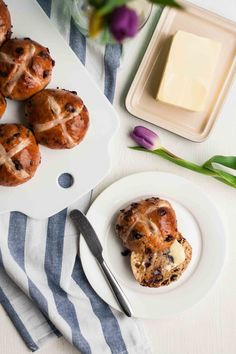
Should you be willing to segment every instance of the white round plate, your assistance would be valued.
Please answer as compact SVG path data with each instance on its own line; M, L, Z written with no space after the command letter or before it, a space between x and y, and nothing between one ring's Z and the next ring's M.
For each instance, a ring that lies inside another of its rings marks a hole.
M147 172L128 176L118 181L106 189L95 201L89 209L87 216L97 232L104 249L103 253L104 257L128 298L133 308L133 316L141 318L158 318L169 317L185 310L203 298L218 278L224 262L226 249L226 239L224 226L219 212L211 201L198 187L181 177L171 174L159 172ZM122 244L114 231L117 212L131 202L150 196L158 196L171 202L177 215L178 229L191 244L193 252L192 259L188 267L179 280L168 286L155 289L142 287L133 277L129 263L129 258L121 255L123 249ZM115 309L120 310L119 306L116 301L96 261L88 249L83 237L80 238L80 252L83 268L90 284L101 298Z

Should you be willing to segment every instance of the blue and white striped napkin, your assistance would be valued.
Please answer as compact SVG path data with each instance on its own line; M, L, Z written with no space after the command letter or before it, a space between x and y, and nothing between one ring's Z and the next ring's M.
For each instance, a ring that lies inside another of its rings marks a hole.
M78 236L68 216L71 209L76 208L85 211L89 205L90 194L71 207L62 211L46 220L34 220L19 212L6 213L0 216L0 302L7 312L26 344L32 351L36 351L49 339L63 335L71 343L82 353L146 354L151 352L144 332L139 320L129 318L111 308L98 297L86 279L77 253L78 245ZM121 50L119 45L108 45L102 49L87 41L80 33L76 27L70 12L69 1L59 0L37 0L47 14L57 26L75 52L95 79L97 83L101 83L105 94L112 101L114 95L116 71L119 65Z

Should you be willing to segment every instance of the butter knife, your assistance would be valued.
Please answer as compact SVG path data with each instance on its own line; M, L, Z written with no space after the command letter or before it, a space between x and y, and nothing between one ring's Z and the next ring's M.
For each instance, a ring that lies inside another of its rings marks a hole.
M105 261L102 254L103 250L102 246L98 237L95 231L85 215L81 211L77 210L72 210L70 216L78 232L82 234L86 242L88 247L93 255L96 259L102 269L115 296L120 306L123 311L128 317L132 317L132 309L126 296Z

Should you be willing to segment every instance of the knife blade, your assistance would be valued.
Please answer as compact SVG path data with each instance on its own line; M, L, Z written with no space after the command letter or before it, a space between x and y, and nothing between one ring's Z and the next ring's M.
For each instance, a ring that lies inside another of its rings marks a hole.
M105 261L102 254L103 250L102 246L98 237L95 231L87 218L80 210L74 210L70 212L70 216L78 232L82 234L86 242L89 249L98 262L103 271L114 294L121 308L128 317L132 317L132 309L130 304L126 296Z
M95 231L90 223L84 214L78 210L74 210L69 214L72 219L75 225L79 231L83 235L88 246L90 250L94 256L98 261L100 264L103 260L103 258L102 253L103 249L99 239Z

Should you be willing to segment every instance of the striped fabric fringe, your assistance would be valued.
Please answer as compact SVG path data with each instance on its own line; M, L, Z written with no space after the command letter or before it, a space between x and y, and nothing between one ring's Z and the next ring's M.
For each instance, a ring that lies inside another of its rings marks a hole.
M92 289L84 275L80 261L77 255L78 243L78 238L72 224L67 216L71 209L76 208L85 211L89 205L90 194L69 208L62 211L46 220L34 220L19 212L11 212L0 216L0 301L26 344L32 351L36 351L49 339L63 335L72 344L83 354L106 354L110 353L119 354L143 354L151 352L142 327L139 320L128 318L121 313L110 308ZM116 73L120 61L121 49L120 45L108 45L103 49L88 41L78 30L75 24L71 13L69 0L37 0L42 8L55 24L81 61L103 89L108 99L112 102L114 96Z

